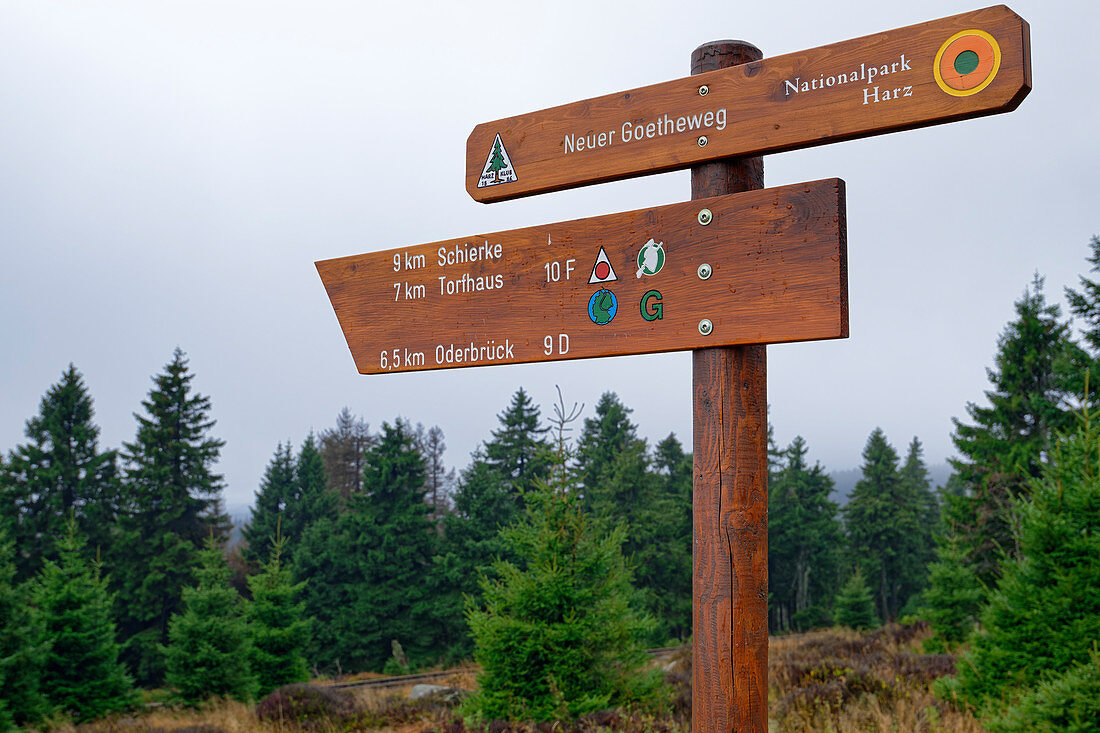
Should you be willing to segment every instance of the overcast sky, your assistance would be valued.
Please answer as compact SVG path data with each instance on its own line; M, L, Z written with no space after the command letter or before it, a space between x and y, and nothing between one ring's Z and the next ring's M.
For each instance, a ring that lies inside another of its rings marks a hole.
M197 389L212 398L230 505L250 502L277 443L330 427L344 405L376 426L397 416L444 428L450 463L462 468L519 386L526 388L548 413L558 385L590 415L602 391L617 391L651 444L673 431L691 448L690 353L371 376L358 375L315 268L315 260L683 201L691 197L685 171L484 206L471 200L463 188L465 140L477 123L688 75L691 50L709 40L742 37L774 56L980 8L963 2L591 2L188 2L3 0L0 15L0 451L22 442L24 424L71 361L85 374L105 447L133 439L140 402L177 345L189 355ZM951 457L951 418L982 397L997 338L1036 269L1056 302L1087 268L1088 239L1100 230L1100 94L1095 59L1100 3L1016 0L1009 6L1030 23L1034 88L1017 112L767 157L764 172L769 187L838 176L847 182L850 339L769 347L769 404L779 443L804 435L813 458L832 470L856 467L869 432L880 425L901 452L915 434L933 465Z

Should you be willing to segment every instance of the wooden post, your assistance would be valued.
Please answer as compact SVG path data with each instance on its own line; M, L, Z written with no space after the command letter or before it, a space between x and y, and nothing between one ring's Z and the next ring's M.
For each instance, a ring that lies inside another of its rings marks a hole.
M693 732L698 733L768 733L767 699L768 688L767 433L766 352L764 344L693 350ZM720 160L692 167L692 199L763 188L763 162L761 156ZM718 41L702 45L692 53L692 75L762 59L762 51L742 41Z

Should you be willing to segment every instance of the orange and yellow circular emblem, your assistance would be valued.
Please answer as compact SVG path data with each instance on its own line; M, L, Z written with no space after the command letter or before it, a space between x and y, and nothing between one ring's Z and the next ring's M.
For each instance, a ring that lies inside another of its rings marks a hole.
M934 75L937 83L943 91L951 95L960 97L973 95L983 90L993 81L999 69L1002 57L1000 48L996 40L989 34L980 30L972 29L959 32L950 37L937 52L933 66Z

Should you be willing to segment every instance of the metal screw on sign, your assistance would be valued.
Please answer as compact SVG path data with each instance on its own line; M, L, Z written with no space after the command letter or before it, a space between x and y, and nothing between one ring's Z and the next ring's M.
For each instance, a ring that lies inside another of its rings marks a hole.
M713 329L713 323L708 319L703 319L699 322L698 329L701 334L705 336L710 334Z
M698 137L698 143L699 147L705 147L708 143L708 139L706 135Z
M706 96L709 92L709 85L703 85L699 88L698 92L700 96Z
M708 263L704 263L699 266L697 272L698 276L701 280L705 280L709 279L712 273L712 267Z
M704 226L709 225L713 221L713 217L712 212L707 208L703 208L705 209L700 210L697 216L698 223Z

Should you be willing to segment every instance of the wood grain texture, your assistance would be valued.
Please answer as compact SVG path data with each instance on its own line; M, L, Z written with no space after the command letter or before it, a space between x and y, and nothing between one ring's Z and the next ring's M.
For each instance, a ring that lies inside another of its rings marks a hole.
M753 62L478 125L467 139L465 187L473 199L485 203L578 186L689 167L709 160L777 152L1011 111L1017 107L1031 89L1028 23L1002 5L785 55ZM974 29L990 35L1000 48L1000 65L988 86L965 97L945 92L935 78L936 56L953 34ZM499 135L515 174L514 180L478 187ZM721 130L715 121L698 129L679 128L677 120L724 109L725 123ZM577 149L577 141L590 139L594 146ZM706 147L699 147L699 135L707 136ZM702 97L698 89L705 84L710 92ZM653 125L653 136L648 136L647 125Z
M522 229L474 236L318 262L317 267L360 373L375 373L687 350L706 345L779 342L846 337L848 325L843 181L827 180ZM589 315L590 298L601 288L614 292L618 309L611 322L598 326ZM638 251L650 240L663 243L665 262L659 273L638 276ZM608 283L589 283L601 248L617 277ZM490 252L490 257L440 266L440 251L447 257L456 252ZM701 226L697 217L701 208L711 209L713 222ZM705 262L713 268L710 279L700 280L697 268ZM714 332L702 336L698 322L710 318ZM446 358L457 349L466 352L460 361ZM507 352L488 354L483 346Z
M702 732L766 733L768 729L767 702L768 683L767 668L768 644L767 611L768 582L767 501L767 397L766 346L755 344L693 351L693 731ZM763 188L763 160L757 157L712 162L692 168L692 198ZM699 73L761 58L759 50L744 42L726 41L703 45L692 54L692 72Z

